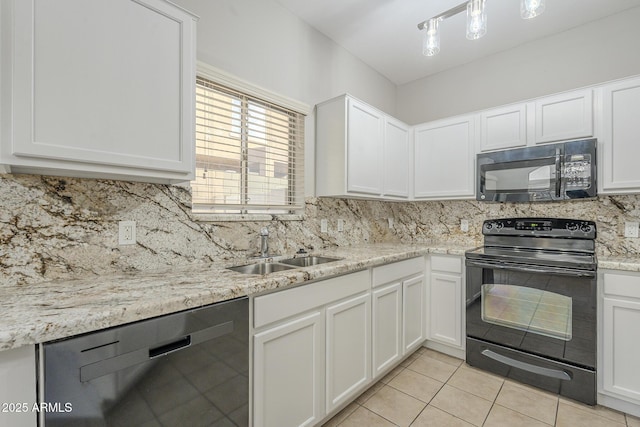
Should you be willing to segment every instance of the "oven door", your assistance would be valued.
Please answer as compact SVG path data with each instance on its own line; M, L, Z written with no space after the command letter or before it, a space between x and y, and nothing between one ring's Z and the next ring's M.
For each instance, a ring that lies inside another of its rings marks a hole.
M467 259L466 296L466 361L469 365L486 370L592 405L596 404L596 272L554 267L546 267L499 262Z
M536 266L490 261L478 261L467 259L467 287L466 316L467 336L513 349L590 369L596 369L596 272L565 268Z

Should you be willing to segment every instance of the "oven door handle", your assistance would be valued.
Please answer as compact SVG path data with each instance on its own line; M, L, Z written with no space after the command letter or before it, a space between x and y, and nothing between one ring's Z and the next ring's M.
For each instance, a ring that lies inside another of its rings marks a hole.
M474 267L498 269L506 269L525 272L539 273L546 274L567 275L577 277L588 277L592 278L596 276L596 272L569 268L548 267L536 266L526 266L519 264L508 263L500 262L480 261L466 259L466 266L470 267Z
M484 349L481 354L489 358L501 363L536 374L561 380L567 381L571 381L572 379L571 375L567 372L563 370L559 370L542 367L513 359L509 357L499 354L488 349Z

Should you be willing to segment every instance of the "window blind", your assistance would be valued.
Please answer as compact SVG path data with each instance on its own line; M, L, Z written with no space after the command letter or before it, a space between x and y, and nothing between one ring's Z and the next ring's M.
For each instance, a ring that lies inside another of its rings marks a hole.
M193 212L226 213L292 213L303 208L304 188L304 115L226 87L201 77L196 78L196 178L192 182Z

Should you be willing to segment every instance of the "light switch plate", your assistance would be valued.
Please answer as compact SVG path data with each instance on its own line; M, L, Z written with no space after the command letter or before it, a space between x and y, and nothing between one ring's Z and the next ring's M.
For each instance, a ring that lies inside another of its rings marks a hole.
M625 222L624 233L624 237L631 238L638 238L639 236L639 222Z
M320 224L320 231L323 233L327 233L328 231L328 223L327 219L321 219Z
M337 231L339 232L343 232L344 230L344 220L342 219L338 219L337 222Z
M469 230L469 222L470 221L462 219L460 224L460 228L462 232L468 232Z

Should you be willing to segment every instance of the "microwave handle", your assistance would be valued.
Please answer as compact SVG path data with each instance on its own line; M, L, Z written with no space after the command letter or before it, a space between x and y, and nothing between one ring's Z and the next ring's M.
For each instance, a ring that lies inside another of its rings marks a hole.
M560 148L556 148L555 163L556 173L555 190L556 194L556 198L560 198L561 194L561 162L562 158L561 154L561 150Z

